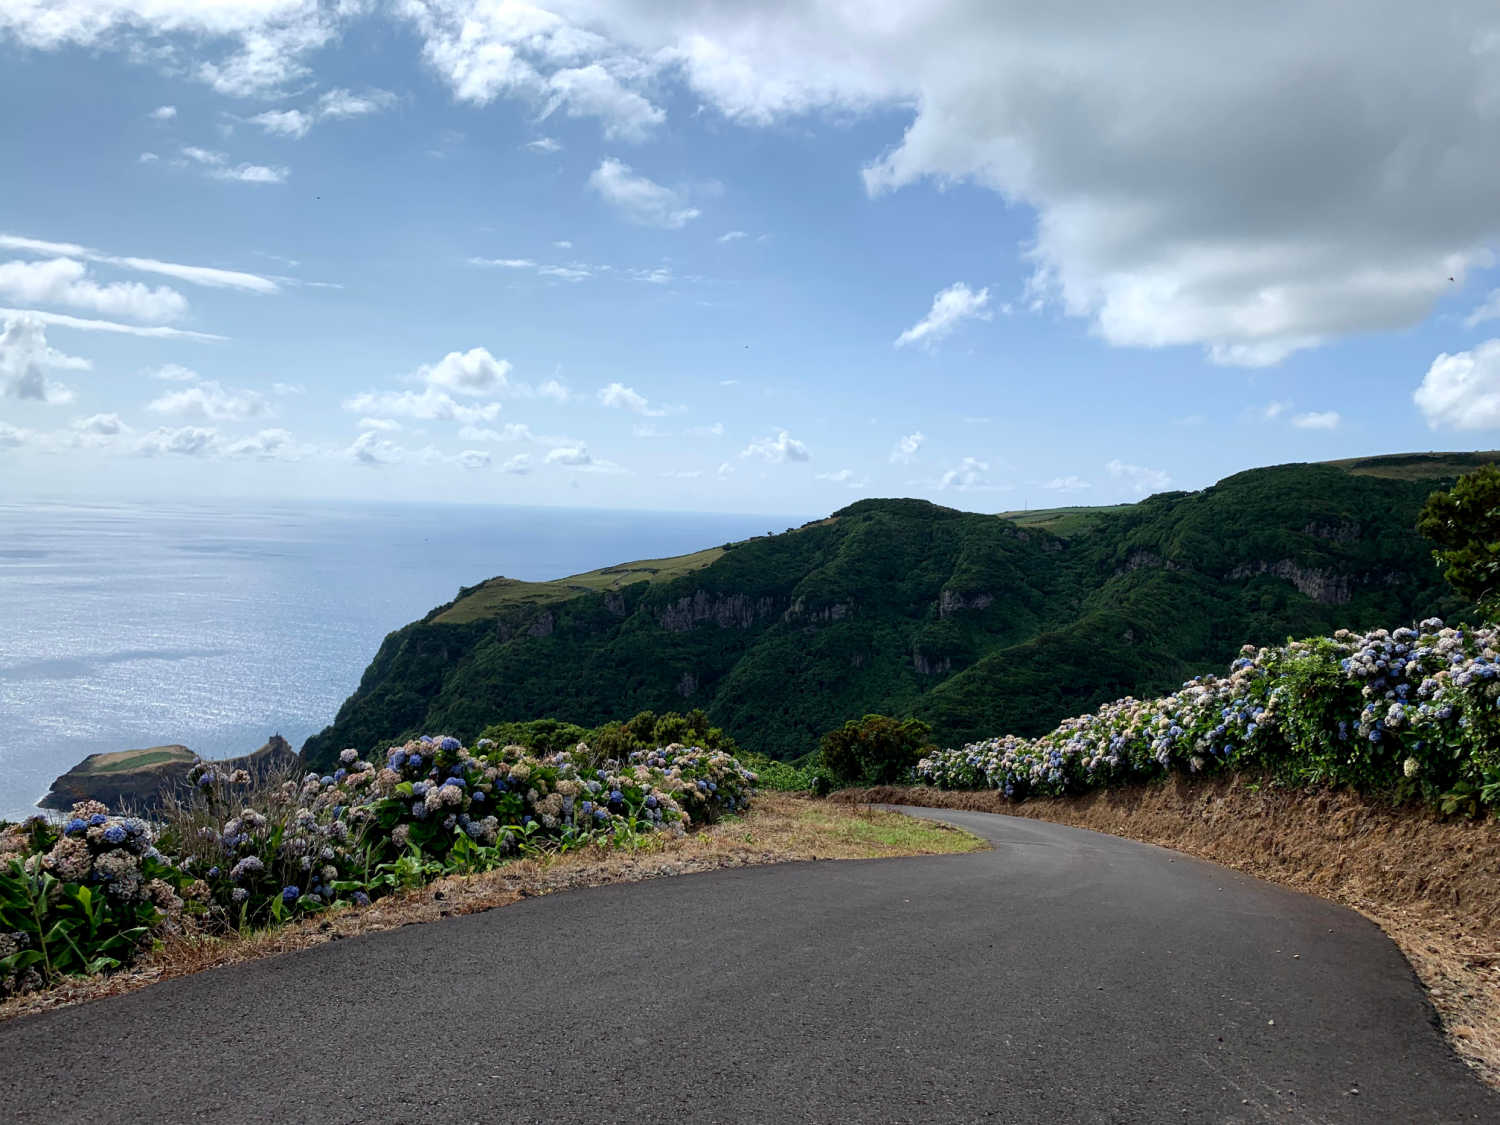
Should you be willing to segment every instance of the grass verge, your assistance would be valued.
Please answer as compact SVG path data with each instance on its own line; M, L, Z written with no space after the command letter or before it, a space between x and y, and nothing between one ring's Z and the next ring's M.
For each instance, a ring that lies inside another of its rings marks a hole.
M1401 951L1425 987L1453 1050L1489 1085L1500 1090L1500 823L1443 817L1427 808L1394 808L1347 791L1281 790L1246 776L1195 779L1176 774L1165 783L1096 791L1074 798L1041 798L1012 803L997 791L948 791L924 787L845 790L832 795L830 802L896 804L993 812L1042 819L1167 847L1351 907L1379 925Z
M422 887L381 898L365 909L341 908L303 918L286 926L219 938L172 937L130 969L111 974L67 980L50 989L28 993L0 1003L0 1020L132 991L151 984L211 968L303 949L330 941L502 907L526 898L577 888L644 880L718 869L795 861L884 858L979 851L988 845L964 830L891 812L808 800L785 793L759 794L752 809L680 838L650 837L638 850L622 851L593 846L565 854L518 860L478 876L448 876Z

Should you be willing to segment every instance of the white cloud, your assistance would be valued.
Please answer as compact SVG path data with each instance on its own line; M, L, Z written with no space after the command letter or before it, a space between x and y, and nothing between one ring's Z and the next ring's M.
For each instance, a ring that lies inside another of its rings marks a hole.
M401 447L381 437L375 432L365 432L360 434L344 453L347 457L359 464L371 466L393 464L402 460L403 454Z
M1291 419L1291 424L1295 427L1303 429L1312 429L1331 430L1337 428L1341 420L1341 415L1333 410L1323 412L1309 412L1298 414Z
M269 409L263 396L253 391L227 389L216 381L205 380L163 395L148 403L146 409L156 413L215 421L240 421L266 414Z
M917 342L930 344L947 337L962 320L973 318L988 320L991 314L986 309L989 299L989 290L985 288L976 293L970 290L966 284L958 282L936 294L927 316L899 335L894 345L900 347Z
M632 435L637 438L648 439L663 438L671 435L660 429L653 423L640 423L632 426Z
M852 489L859 490L868 487L868 481L864 479L859 479L852 469L844 468L835 472L815 474L815 479L824 480L834 483L845 485Z
M652 408L646 398L633 389L618 382L613 382L597 392L597 400L602 406L623 409L645 416L660 417L666 414L665 410Z
M80 433L107 437L112 437L129 431L130 427L123 422L117 413L100 413L88 417L74 420L72 427Z
M767 437L751 441L740 454L740 458L759 457L769 463L783 463L789 461L804 462L810 460L810 454L804 443L791 437L786 430L780 430L775 437Z
M52 380L47 371L56 369L83 370L91 366L87 360L66 355L48 346L43 322L34 316L6 316L0 336L0 389L6 397L60 405L71 402L75 396L72 390Z
M740 230L731 230L717 237L716 241L721 244L743 239L748 237L747 232Z
M898 439L890 455L891 463L909 464L916 456L925 439L925 434L919 430Z
M370 417L361 417L358 423L358 429L385 432L394 432L402 430L402 424L393 419Z
M1459 430L1500 429L1500 339L1490 339L1470 350L1452 354L1442 353L1435 358L1413 396L1414 401L1431 429L1448 428Z
M567 386L555 379L547 379L536 388L536 395L541 398L550 399L559 403L566 403L571 397L571 392Z
M632 280L656 284L668 284L673 278L671 270L665 267L658 267L647 269L631 269L627 271L627 276Z
M686 206L678 193L642 176L635 175L629 166L613 158L605 158L590 176L589 185L601 198L637 224L668 229L679 229L698 216L700 210Z
M716 422L711 424L688 427L687 434L695 436L721 436L725 433L725 428L722 422Z
M1118 459L1113 459L1104 466L1111 478L1124 481L1131 490L1137 494L1141 495L1165 489L1172 483L1171 478L1165 471L1126 463Z
M149 258L112 255L71 243L60 243L0 233L0 248L47 256L76 258L169 277L189 283L212 288L232 288L263 294L276 293L279 288L274 280L257 274L170 262Z
M263 429L256 434L232 442L223 447L223 454L228 457L261 460L299 460L301 452L290 433L284 429Z
M450 395L435 387L429 386L421 391L367 391L355 395L343 401L343 409L352 413L385 417L403 417L426 421L455 421L468 424L492 422L499 416L502 408L498 402L467 405L458 403Z
M510 269L533 269L538 265L534 260L522 258L509 258L499 259L476 257L470 257L468 260L469 264L483 267L496 267Z
M120 282L101 284L87 276L87 267L80 261L69 258L54 258L40 261L14 260L0 263L0 295L25 304L60 304L108 316L147 321L179 319L187 310L187 301L180 293L167 287L150 288L139 282Z
M143 456L154 456L172 454L187 456L209 456L218 450L219 438L216 429L191 426L183 426L178 428L162 427L142 436L136 446L136 452Z
M151 377L160 381L177 382L193 382L199 379L198 373L184 366L176 364L166 364L150 372Z
M502 443L521 441L540 441L537 435L532 432L529 426L523 423L506 423L498 429L471 425L466 425L459 429L458 434L459 439L467 441L488 441Z
M553 138L545 136L526 143L524 147L538 153L554 153L561 150L563 146Z
M226 154L193 146L186 146L181 149L182 156L188 161L200 166L208 177L225 181L259 184L279 184L284 182L290 172L285 168L245 163L232 164Z
M171 120L177 116L177 111L175 106L171 105L162 105L151 111L148 115L151 119L159 122L163 122Z
M430 387L440 387L460 394L472 396L507 393L518 389L507 380L512 366L507 360L495 358L485 347L475 347L466 352L449 352L437 364L420 366L416 375Z
M149 151L143 151L138 158L138 163L145 164L157 162L160 158L156 153Z
M518 475L524 475L530 471L531 458L529 454L519 453L511 457L501 465L500 470L503 473Z
M341 120L370 115L388 110L397 103L396 94L380 89L371 89L362 94L356 94L345 88L333 88L320 95L316 107L316 114L320 120Z
M0 421L0 449L7 448L17 448L28 443L32 436L31 431Z
M584 280L592 276L594 271L586 267L578 265L571 266L540 266L537 271L540 275L573 282Z
M568 240L555 240L552 244L555 248L562 249L571 249L573 246L573 242Z
M1272 401L1263 408L1261 412L1262 417L1268 421L1276 420L1292 408L1292 403L1284 401Z
M976 457L966 456L957 466L944 472L937 482L936 486L938 490L954 489L960 491L987 489L993 487L986 476L990 469L990 463Z
M277 381L271 384L272 393L279 397L286 397L299 396L305 394L307 390L305 385L298 383L289 383Z
M644 140L666 117L665 112L638 93L626 87L598 62L586 66L566 68L553 72L546 81L550 97L543 118L559 108L569 117L598 117L604 124L605 138L636 142Z
M545 464L554 464L578 471L606 473L617 473L625 471L617 463L593 457L589 452L586 446L581 443L575 446L560 447L550 450L544 457Z
M45 325L71 328L86 331L106 332L152 338L186 338L210 341L221 341L227 337L166 326L135 325L85 318L33 309L0 308L0 320L29 318Z
M456 455L454 462L467 469L476 470L490 467L492 460L491 454L487 451L479 450L464 450Z
M716 477L721 480L727 479L735 470L733 465L728 462L721 463L716 471Z
M313 124L312 117L296 109L281 111L266 111L249 118L250 122L259 126L268 134L290 137L300 139L309 132Z
M1491 291L1482 303L1474 309L1464 321L1466 327L1472 328L1485 321L1500 318L1500 288Z
M1054 478L1043 485L1046 489L1068 492L1085 490L1092 487L1091 483L1074 474L1061 477Z
M699 479L704 475L702 470L668 470L659 475L665 479L678 479L682 480Z

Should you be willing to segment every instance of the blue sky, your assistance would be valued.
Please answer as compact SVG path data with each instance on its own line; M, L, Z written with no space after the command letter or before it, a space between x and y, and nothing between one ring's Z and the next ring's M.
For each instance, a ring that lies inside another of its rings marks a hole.
M13 498L401 498L721 511L828 511L865 495L916 495L975 511L1121 501L1165 488L1195 488L1252 465L1420 449L1500 445L1500 208L1500 22L1490 5L1444 4L1445 20L1393 3L1379 20L1332 3L1268 5L1229 14L1166 2L1142 17L1083 2L1049 13L1003 3L610 3L18 0L0 12L0 149L8 155L0 209L0 487Z

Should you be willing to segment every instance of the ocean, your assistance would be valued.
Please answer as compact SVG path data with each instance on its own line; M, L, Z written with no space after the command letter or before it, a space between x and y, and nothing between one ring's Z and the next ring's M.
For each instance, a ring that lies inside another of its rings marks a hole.
M252 752L277 732L295 745L330 722L386 634L454 597L459 587L498 575L530 580L558 577L620 562L673 555L802 523L807 518L431 504L291 503L224 505L0 504L0 820L29 815L54 778L91 753L180 742L207 758Z

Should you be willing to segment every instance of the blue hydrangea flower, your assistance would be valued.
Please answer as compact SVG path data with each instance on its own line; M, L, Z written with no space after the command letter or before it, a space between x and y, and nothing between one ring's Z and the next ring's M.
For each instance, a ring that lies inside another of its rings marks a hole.
M81 818L76 817L69 820L64 830L65 834L72 836L77 836L85 833L88 826L86 821Z
M461 744L459 740L450 736L446 736L440 741L439 745L440 749L447 751L456 751L461 748Z
M106 823L108 818L103 814L96 813L91 816L88 822L90 827L97 827Z
M105 842L115 846L125 843L127 836L126 830L120 825L116 824L106 828L102 835Z
M289 885L283 888L281 897L284 903L289 905L294 904L301 895L300 889L294 885Z
M609 799L611 803L621 803L624 799L622 792L617 789L615 789L610 792Z
M356 907L366 907L371 904L371 900L368 894L362 891L355 891L351 899Z

